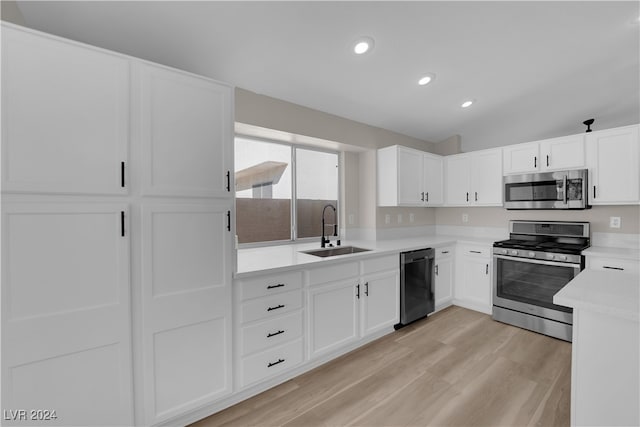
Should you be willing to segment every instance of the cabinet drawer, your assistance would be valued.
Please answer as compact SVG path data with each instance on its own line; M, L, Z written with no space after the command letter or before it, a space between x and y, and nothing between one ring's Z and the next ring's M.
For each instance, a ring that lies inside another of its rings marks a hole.
M488 246L480 245L466 245L462 244L464 245L460 245L458 249L460 254L466 256L475 256L485 258L491 258L491 246L487 245Z
M362 273L365 274L376 273L374 272L393 270L399 270L399 254L395 254L386 256L362 260Z
M444 247L436 248L436 259L443 259L448 257L452 257L454 254L454 250L455 250L454 246L446 246L448 247Z
M263 276L256 278L245 279L237 281L239 288L240 294L240 299L243 300L270 295L301 288L302 282L302 275L301 271L294 271L277 275L267 276Z
M298 312L276 318L246 327L240 328L241 336L241 355L245 355L259 351L285 343L301 336L303 327L302 312Z
M625 259L608 258L600 257L589 257L589 268L596 270L604 270L621 271L639 274L640 270L640 261Z
M286 371L302 362L303 356L302 338L291 342L283 345L242 359L240 369L240 383L242 387L255 383L269 377Z
M241 305L241 323L250 322L256 320L273 318L279 316L284 313L299 309L302 305L302 292L299 290L292 291L275 295L252 300L246 302Z
M352 263L329 264L323 268L313 269L309 270L309 284L313 285L322 283L326 283L344 280L353 277L357 277L359 274L359 266L357 262L350 262Z

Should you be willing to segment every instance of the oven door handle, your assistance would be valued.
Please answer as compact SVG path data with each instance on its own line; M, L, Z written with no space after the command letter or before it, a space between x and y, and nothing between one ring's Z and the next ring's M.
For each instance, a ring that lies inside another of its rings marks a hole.
M493 255L494 259L503 259L513 261L546 265L563 267L580 268L580 264L559 262L542 260L533 259L499 255Z

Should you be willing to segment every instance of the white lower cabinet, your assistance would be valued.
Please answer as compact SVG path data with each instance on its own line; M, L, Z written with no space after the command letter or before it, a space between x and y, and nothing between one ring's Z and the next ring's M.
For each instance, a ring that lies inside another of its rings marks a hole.
M133 391L131 345L131 302L129 250L130 236L128 229L129 206L121 203L4 203L2 207L3 248L2 253L2 407L6 410L54 410L56 418L36 422L40 425L96 426L107 425L120 426L133 425ZM26 420L4 418L3 425L27 425Z
M358 321L359 285L357 277L345 281L315 286L308 290L308 300L309 356L313 358L354 342L359 338L358 327Z
M231 346L231 284L230 234L227 230L227 212L232 208L229 202L208 202L197 204L167 204L145 203L141 206L142 226L142 349L146 419L148 424L155 424L182 414L191 409L211 403L232 393Z
M365 336L385 328L391 327L399 322L399 274L397 270L379 273L363 276L364 285L361 285L361 305L362 309L361 322L361 335ZM362 294L362 286L364 286L364 294Z
M620 271L638 274L640 271L640 261L636 259L623 259L610 257L592 256L586 256L586 267L595 270L607 270Z
M285 273L235 280L234 285L236 326L235 330L236 344L236 388L241 389L255 385L262 381L283 373L301 364L304 358L302 271L291 271Z
M483 245L462 244L458 248L458 259L456 275L454 298L454 304L478 311L490 314L492 310L492 274L491 247Z
M454 263L454 246L436 249L435 268L435 309L439 310L452 304L453 297Z
M325 275L321 269L309 271L310 285L308 292L308 305L309 357L314 358L334 351L391 327L399 322L399 254L367 259L357 263L346 263L337 268L351 277L329 283L316 283Z

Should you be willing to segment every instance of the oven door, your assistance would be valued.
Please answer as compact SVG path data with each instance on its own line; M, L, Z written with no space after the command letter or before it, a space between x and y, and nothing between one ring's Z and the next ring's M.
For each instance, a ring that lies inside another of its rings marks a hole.
M576 264L520 258L498 255L494 255L494 296L493 305L567 323L572 325L572 309L570 308L553 304L553 296L578 274L581 270L580 264Z

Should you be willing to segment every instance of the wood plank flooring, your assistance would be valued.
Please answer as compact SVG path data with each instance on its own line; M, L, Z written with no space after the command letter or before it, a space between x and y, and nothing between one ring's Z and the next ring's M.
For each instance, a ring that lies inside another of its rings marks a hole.
M570 380L571 344L494 321L490 316L454 306L393 333L254 397L200 421L193 427L244 426L519 426L568 426L570 422Z

